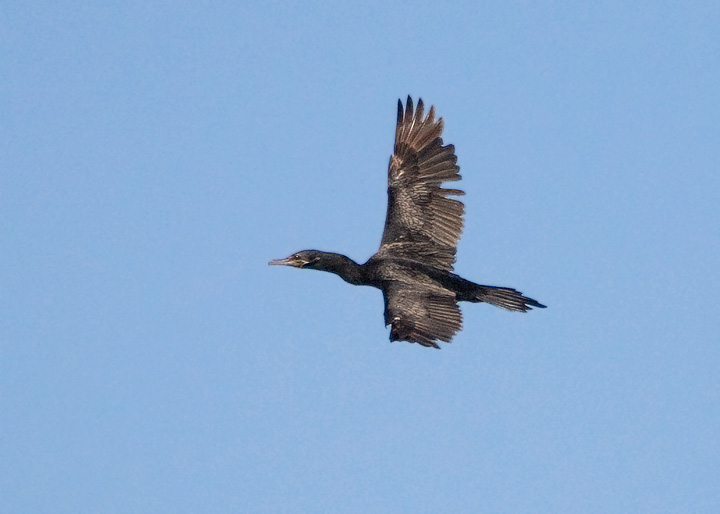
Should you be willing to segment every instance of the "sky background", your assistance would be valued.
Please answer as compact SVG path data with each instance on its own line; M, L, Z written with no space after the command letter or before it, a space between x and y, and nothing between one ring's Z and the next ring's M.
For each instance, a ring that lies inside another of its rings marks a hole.
M719 2L362 2L31 2L4 3L0 15L0 512L72 513L323 512L663 513L720 511L720 271L720 6ZM474 282L515 287L549 307L523 315L480 304L463 304L464 330L440 351L388 340L380 291L350 286L331 274L267 267L267 261L306 248L339 251L363 263L379 246L386 208L386 170L394 136L396 101L410 94L436 106L459 158L467 211L456 271Z

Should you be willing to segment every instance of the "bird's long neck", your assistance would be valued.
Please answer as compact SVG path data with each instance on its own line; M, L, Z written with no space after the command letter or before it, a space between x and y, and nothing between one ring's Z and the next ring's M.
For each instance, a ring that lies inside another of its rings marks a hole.
M347 282L356 285L361 285L365 283L365 279L362 266L344 255L333 253L325 253L320 265L316 269L333 273L338 275Z

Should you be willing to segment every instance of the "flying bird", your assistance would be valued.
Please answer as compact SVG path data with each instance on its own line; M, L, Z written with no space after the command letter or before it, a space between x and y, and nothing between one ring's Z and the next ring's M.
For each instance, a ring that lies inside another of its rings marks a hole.
M546 306L512 288L476 284L453 273L457 245L463 226L464 204L453 197L464 195L462 190L442 188L443 182L461 180L453 144L444 145L441 136L444 127L442 117L436 120L433 106L425 117L423 100L419 99L416 109L409 95L405 107L399 99L394 149L388 168L388 207L380 249L362 266L344 255L316 250L303 250L283 259L273 260L268 264L326 271L336 274L350 284L372 286L381 290L384 298L384 318L386 326L391 325L390 341L405 341L439 349L438 341L449 342L462 327L462 317L458 302L486 303L509 310L522 312Z

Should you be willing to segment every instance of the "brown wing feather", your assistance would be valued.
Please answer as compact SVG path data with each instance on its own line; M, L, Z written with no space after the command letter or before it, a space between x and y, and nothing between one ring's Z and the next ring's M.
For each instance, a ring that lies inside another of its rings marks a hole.
M441 269L451 271L455 258L456 248L463 226L464 204L447 196L462 195L463 191L456 189L445 189L440 186L445 181L458 181L460 177L453 145L444 145L441 136L443 129L443 119L435 120L434 106L424 118L424 105L421 98L414 110L412 99L408 97L405 109L399 100L394 153L390 159L388 174L388 207L384 232L378 254L382 256L394 256L421 261Z
M383 290L385 302L385 325L392 325L390 336L390 341L404 341L415 342L425 346L439 348L437 340L449 342L452 338L462 327L462 314L453 295L442 295L426 291L411 289L401 285L389 287Z

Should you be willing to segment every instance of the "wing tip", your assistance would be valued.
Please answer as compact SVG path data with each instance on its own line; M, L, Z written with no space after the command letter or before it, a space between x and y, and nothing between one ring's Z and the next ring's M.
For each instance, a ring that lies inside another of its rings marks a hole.
M414 112L413 101L410 95L408 95L406 104L405 115L405 121L406 123L412 120Z
M408 95L406 99L405 105L403 105L403 101L399 97L397 104L397 120L398 124L412 120L414 117L416 122L420 122L427 121L431 123L437 123L442 129L442 117L435 121L435 107L431 105L426 116L425 115L425 104L422 98L418 97L416 108L411 95Z

